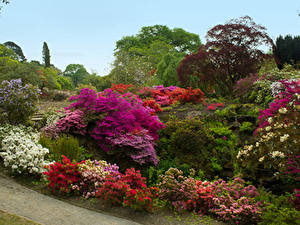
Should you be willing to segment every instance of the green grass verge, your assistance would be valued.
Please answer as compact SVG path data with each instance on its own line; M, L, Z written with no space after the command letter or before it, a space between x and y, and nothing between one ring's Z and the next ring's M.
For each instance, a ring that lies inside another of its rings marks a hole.
M0 210L0 225L32 225L41 225L38 223L36 223L21 217L17 216L13 214L10 214L6 212Z

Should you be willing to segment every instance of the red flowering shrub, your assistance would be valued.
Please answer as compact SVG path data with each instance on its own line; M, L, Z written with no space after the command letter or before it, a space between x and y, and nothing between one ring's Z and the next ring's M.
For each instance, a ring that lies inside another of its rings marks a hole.
M71 163L69 159L67 157L63 156L62 157L62 161L60 162L55 162L46 167L47 171L43 173L47 178L48 182L48 187L53 193L57 192L61 194L69 194L73 191L72 186L80 181L80 174L78 170L78 167L79 163L74 163L76 164Z
M213 103L207 106L207 108L208 110L212 110L213 111L217 109L219 107L224 107L224 104L222 103Z
M136 210L145 210L150 211L152 210L153 200L157 195L157 188L148 188L146 184L146 178L141 176L140 171L137 171L136 172L134 168L126 170L125 174L115 173L108 175L103 185L99 189L95 196L105 201L106 205L108 203L115 205L123 205L124 207L128 207L132 208Z
M129 87L130 88L135 86L132 84L127 84L129 85L124 84L120 83L122 84L116 84L112 83L112 85L110 89L117 92L122 94L128 91Z
M145 101L144 99L143 105L144 107L148 107L147 106L156 111L155 112L155 113L163 111L158 103L153 99L146 99Z
M204 99L204 93L199 89L193 89L189 87L188 89L184 89L183 91L179 92L179 93L176 98L176 100L180 101L182 103L192 102L193 103L199 103L203 101Z

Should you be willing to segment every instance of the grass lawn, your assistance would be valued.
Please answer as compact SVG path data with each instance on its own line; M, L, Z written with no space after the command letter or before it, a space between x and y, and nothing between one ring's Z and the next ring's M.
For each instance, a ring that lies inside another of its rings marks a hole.
M10 214L0 210L0 225L39 225L39 223L36 223L21 217L17 216L13 214Z

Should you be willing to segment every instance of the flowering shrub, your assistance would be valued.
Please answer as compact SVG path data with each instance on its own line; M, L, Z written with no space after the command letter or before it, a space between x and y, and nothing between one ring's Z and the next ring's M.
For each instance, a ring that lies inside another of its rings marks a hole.
M177 169L178 168L171 168L167 171L166 171L164 175L161 175L161 181L158 185L159 189L159 195L160 199L167 200L178 210L178 211L189 208L187 206L187 202L192 199L194 199L197 194L197 190L195 188L196 184L196 180L192 179L193 178L184 177L182 171Z
M159 197L164 200L168 200L177 210L184 210L193 211L201 215L206 214L213 214L225 221L240 224L254 224L258 221L262 211L262 203L256 201L255 198L259 195L255 187L251 185L247 186L245 185L245 181L239 178L235 178L232 182L227 182L221 179L213 182L195 180L194 178L183 176L183 172L175 168L171 168L161 176L162 179L158 186L159 188Z
M122 205L125 207L130 207L136 210L145 210L150 211L152 210L153 200L156 196L157 188L148 188L146 184L146 179L143 177L141 177L140 171L137 171L133 168L126 170L125 174L116 173L112 173L106 176L105 181L96 194L96 198L97 197L104 200L106 204L109 203L115 205Z
M253 144L244 146L244 149L238 153L237 157L241 162L244 167L252 167L249 171L253 176L260 176L260 181L272 177L270 174L277 175L279 171L283 171L286 169L288 157L294 158L297 155L299 155L300 143L300 135L299 131L300 127L300 82L294 82L280 81L285 87L286 91L280 93L280 95L272 102L268 108L260 112L259 121L260 119L259 128L256 132L257 134L257 141Z
M244 180L238 177L230 182L226 182L220 179L216 181L211 184L211 188L213 189L213 193L215 197L213 197L213 208L210 209L210 212L214 213L220 218L225 221L229 221L234 222L237 224L250 224L248 223L254 224L258 221L262 212L262 202L256 202L255 197L257 197L259 194L256 188L252 185L246 186Z
M42 147L38 142L38 134L31 132L27 132L30 130L26 129L22 127L13 127L3 128L3 132L4 130L8 131L3 138L1 143L2 151L0 155L3 159L5 167L9 167L13 172L22 173L41 174L44 170L44 166L48 164L48 163L44 158L49 151L48 149Z
M113 92L112 90L108 89L102 92L98 93L88 89L82 89L79 95L70 98L71 101L76 101L67 108L69 110L80 110L84 112L85 118L92 129L89 133L96 141L101 148L105 151L116 150L115 146L119 146L130 148L127 154L131 156L133 160L141 164L146 162L157 163L156 155L153 146L155 141L158 137L157 133L159 129L163 128L163 124L159 120L157 116L150 115L153 111L152 109L144 107L142 101L137 96L130 93L126 93L122 95ZM93 117L101 118L89 120L90 115L96 115ZM128 141L133 138L134 141Z
M110 89L117 92L122 94L128 91L129 87L130 88L135 86L132 84L121 84L123 83L119 84L115 84L113 82Z
M73 190L77 190L83 197L87 198L91 197L95 197L96 190L101 187L105 180L105 177L111 173L118 173L118 166L109 164L105 161L101 160L102 161L93 160L95 161L87 160L83 162L82 162L78 165L78 169L80 176L80 180L77 184L73 184L72 187Z
M253 74L251 74L247 77L239 80L237 82L234 86L233 91L235 95L235 96L242 97L248 94L250 89L253 87L255 81L257 81L259 77L257 73Z
M63 156L62 157L62 161L60 162L55 162L45 167L48 170L43 173L47 179L48 181L48 187L53 193L66 194L71 194L75 190L71 187L75 185L81 180L80 173L78 167L79 163L77 163L73 164L67 157Z
M262 105L266 107L267 107L270 102L273 101L274 97L273 94L275 94L274 92L274 88L276 89L274 82L279 82L280 80L299 79L300 75L299 71L295 70L291 70L288 68L284 68L283 70L279 70L276 68L261 76L254 82L252 87L251 89L250 96L246 99Z
M59 132L68 133L72 133L76 134L85 135L86 133L86 129L87 125L83 120L84 116L84 112L77 110L74 111L66 110L65 113L66 116L56 122L56 127L61 131Z
M155 113L163 111L158 103L153 99L146 99L145 101L144 99L143 106L148 107L149 107L155 111Z
M176 98L176 100L180 101L182 103L192 102L193 103L198 103L202 102L204 98L204 94L200 89L196 89L188 88L189 89L184 89L180 91L177 92L178 94ZM176 93L176 88L175 91Z
M195 89L189 88L187 89L181 88L174 86L165 87L161 85L160 86L156 86L153 88L145 87L139 91L139 95L147 100L148 97L153 97L151 98L155 100L155 102L161 106L168 106L177 102L184 103L190 102L195 103L199 103L203 101L205 96L203 92L199 89Z
M209 104L207 107L208 111L209 110L215 111L218 107L224 107L224 104L222 103L211 103L213 104Z
M38 100L38 95L40 94L40 90L36 88L29 84L23 85L21 79L16 80L7 81L5 79L0 85L0 109L2 109L6 112L1 113L0 120L8 121L10 123L14 124L23 123L28 120L33 113L37 111L36 104Z

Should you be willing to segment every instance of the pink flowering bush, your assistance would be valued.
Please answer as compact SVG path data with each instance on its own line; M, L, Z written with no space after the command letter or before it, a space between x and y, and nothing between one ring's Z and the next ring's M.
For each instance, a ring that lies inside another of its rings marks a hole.
M66 109L72 112L62 120L58 121L57 126L65 131L79 132L80 131L82 135L89 134L103 150L112 152L117 151L120 147L128 149L124 153L132 158L136 162L140 164L149 163L157 164L158 162L154 148L154 141L158 139L158 131L165 126L159 121L158 117L153 115L153 110L148 107L144 107L142 101L135 95L131 93L120 94L110 89L98 93L89 89L82 89L79 95L71 97L69 101L75 101ZM84 129L88 126L89 128L88 134ZM86 123L82 121L87 121Z
M213 207L209 211L217 215L221 219L225 221L229 221L238 224L254 224L259 221L259 219L262 213L262 203L255 200L255 197L260 196L257 190L253 185L246 186L244 180L238 177L230 182L226 182L220 179L216 181L211 184L211 188L213 189L213 193L215 197L213 197Z
M85 135L86 133L87 124L84 121L84 112L77 110L73 111L67 110L65 112L65 117L64 117L56 122L56 127L61 131L59 132L75 134Z
M184 176L182 171L177 169L178 168L170 168L169 170L165 172L165 174L161 176L161 181L158 185L159 189L159 195L160 199L167 200L179 211L181 211L187 208L187 202L192 199L194 199L197 194L197 192L195 188L196 182L193 178L189 178Z
M77 183L72 185L72 189L78 191L81 195L87 199L87 198L91 197L95 197L95 194L98 188L102 187L101 186L105 181L105 177L110 174L113 173L118 173L118 166L109 164L105 161L101 160L102 161L93 160L95 161L88 160L81 162L78 166L78 170L80 175L80 179Z
M161 181L158 186L159 188L159 195L160 199L166 200L171 203L174 208L180 211L184 210L193 211L201 215L206 214L212 214L225 221L237 224L255 224L259 219L262 212L262 203L257 202L255 198L259 196L257 189L251 185L245 185L245 181L237 177L233 181L227 182L221 179L213 182L209 182L207 181L203 182L190 177L184 177L182 171L175 168L170 168L165 174L161 176Z

